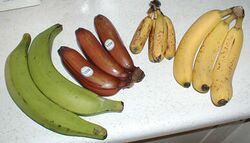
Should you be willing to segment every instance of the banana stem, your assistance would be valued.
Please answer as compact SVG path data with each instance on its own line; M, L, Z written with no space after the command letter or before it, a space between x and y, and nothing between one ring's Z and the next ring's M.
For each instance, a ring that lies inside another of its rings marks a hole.
M223 21L228 24L232 22L236 17L233 13L232 15L231 15L227 18Z
M222 18L226 16L227 16L233 12L233 9L232 11L233 8L228 8L230 9L222 10L220 13L220 14Z
M124 103L121 101L116 101L106 100L103 102L103 106L102 104L103 108L109 109L108 110L108 111L113 112L122 112L124 108Z
M243 18L244 17L241 17L237 19L236 22L236 23L234 27L238 29L241 29L242 28Z
M150 2L150 6L154 8L154 10L158 9L161 5L161 2L158 0L154 0Z
M241 6L235 6L237 7L233 7L233 13L235 14L237 18L243 17L243 19L245 15L244 8Z

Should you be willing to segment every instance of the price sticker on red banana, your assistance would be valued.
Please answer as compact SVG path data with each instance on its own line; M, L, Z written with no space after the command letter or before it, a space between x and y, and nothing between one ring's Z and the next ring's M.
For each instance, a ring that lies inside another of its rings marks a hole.
M90 67L86 66L85 66L81 68L81 73L84 77L88 77L92 76L94 72L93 71Z
M107 39L104 44L107 50L110 51L115 47L115 44L113 40L111 39Z

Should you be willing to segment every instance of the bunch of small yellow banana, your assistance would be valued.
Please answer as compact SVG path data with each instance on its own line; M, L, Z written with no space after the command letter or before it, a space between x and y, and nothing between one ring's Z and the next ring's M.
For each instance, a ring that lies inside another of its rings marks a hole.
M177 82L184 87L188 88L192 81L193 88L197 91L201 93L205 93L209 91L209 88L211 88L211 99L215 106L223 106L231 99L232 95L232 80L233 74L237 64L242 46L243 40L243 36L242 23L244 16L244 10L241 6L237 6L224 10L212 10L207 12L197 19L184 35L178 47L174 61L174 76ZM230 25L234 19L236 22L234 26L230 28ZM196 60L195 58L196 52L197 53Z
M148 57L150 61L154 63L158 63L162 61L164 57L170 60L171 59L175 56L176 47L176 43L175 32L174 27L170 18L162 13L159 7L160 7L160 2L156 0L150 2L151 7L148 12L148 14L140 23L136 31L130 44L130 51L134 54L138 54L142 51L145 44L149 36L148 55Z

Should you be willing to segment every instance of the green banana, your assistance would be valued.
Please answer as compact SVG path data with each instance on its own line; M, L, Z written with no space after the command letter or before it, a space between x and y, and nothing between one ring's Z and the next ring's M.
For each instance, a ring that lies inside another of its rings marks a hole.
M30 71L31 76L33 80L37 86L41 91L41 92L54 102L65 109L80 115L92 115L110 111L117 112L121 112L123 109L123 102L119 101L115 101L100 97L92 92L86 89L75 84L67 79L57 71L52 62L51 57L51 51L53 42L55 38L62 30L62 25L56 24L46 30L40 33L33 41L30 48L28 56L28 63Z
M54 103L44 96L36 86L33 81L30 75L27 62L27 54L28 48L30 44L31 39L29 34L24 34L23 39L15 49L8 57L6 61L5 68L5 77L7 88L13 100L22 111L28 116L39 124L50 130L61 134L73 136L81 136L99 139L105 139L107 135L107 131L102 127L98 125L89 122L82 119L76 115L60 107Z

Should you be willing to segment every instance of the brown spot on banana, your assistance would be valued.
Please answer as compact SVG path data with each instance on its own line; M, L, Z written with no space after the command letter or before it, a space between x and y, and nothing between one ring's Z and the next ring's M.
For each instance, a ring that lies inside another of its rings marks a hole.
M173 24L171 20L168 16L164 16L164 21L166 22L167 26L167 47L165 52L164 53L165 58L169 59L168 60L172 59L175 55L176 49L176 41L175 30Z
M148 16L144 18L140 23L134 35L130 44L130 51L134 54L138 54L142 51L145 44L149 36L149 34L151 30L153 22L153 21L150 16Z
M157 16L157 20L156 18L155 23L154 36L153 34L154 40L153 38L154 44L152 46L152 56L154 60L154 61L159 62L161 62L163 60L164 56L162 53L162 50L164 46L164 26L162 14L160 11L161 10L157 10L156 12Z
M149 35L148 48L148 55L149 61L154 63L153 54L154 39L155 27L156 22L155 19L154 19L152 23L152 27Z

